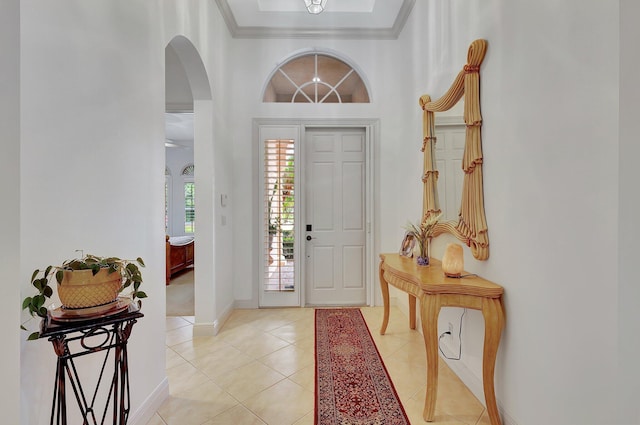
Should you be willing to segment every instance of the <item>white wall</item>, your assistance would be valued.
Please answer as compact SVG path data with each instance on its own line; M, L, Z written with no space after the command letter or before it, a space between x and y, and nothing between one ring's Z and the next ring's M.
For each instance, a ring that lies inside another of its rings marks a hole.
M208 70L202 78L210 78L211 92L196 134L206 126L207 140L201 140L208 173L203 173L204 198L208 200L209 240L207 264L220 264L204 275L205 289L199 294L205 301L201 320L213 323L233 304L231 281L230 250L215 251L215 245L232 246L229 226L221 226L220 212L212 206L219 193L230 193L230 148L226 136L224 50L227 31L214 3L201 1L133 2L117 1L81 2L69 0L50 6L31 1L22 2L21 144L21 163L2 170L21 175L21 196L7 194L6 198L20 201L21 227L8 232L5 241L20 237L20 242L10 246L20 246L20 278L23 295L31 294L27 281L33 269L74 256L75 250L127 257L143 256L148 266L143 273L148 299L143 302L144 317L134 328L129 354L133 409L155 402L146 398L156 396L165 389L164 352L164 200L164 57L166 45L177 35L184 35L192 40ZM49 413L51 390L55 360L46 340L22 344L21 384L21 423L44 423ZM16 32L18 19L2 29ZM7 19L16 18L14 9L7 7ZM144 423L144 415L134 411L135 419ZM11 159L17 155L5 144ZM7 77L13 62L7 62L7 71Z
M505 286L507 323L498 357L496 391L509 422L520 424L610 424L615 411L616 345L619 339L617 314L618 176L618 4L598 1L538 2L493 0L452 3L451 20L441 23L452 27L451 41L440 44L457 48L459 57L466 58L466 48L473 39L484 38L490 43L482 69L482 95L485 201L490 243L490 258L485 263L474 262L466 251L466 268ZM463 366L480 378L483 320L478 312L468 312L463 329ZM424 16L444 6L442 0L427 3L417 2L415 11ZM440 75L440 64L425 61L426 74ZM442 94L444 89L436 77L433 92ZM425 45L425 58L430 58Z
M638 98L640 97L640 88L637 83L637 71L640 66L640 52L637 47L637 43L640 38L640 29L637 24L637 19L640 15L640 3L632 0L622 0L620 4L620 127L618 208L619 212L618 230L619 234L618 252L619 256L618 321L619 325L618 340L618 372L620 381L618 391L619 402L619 423L640 423L640 406L637 401L640 390L640 369L637 362L640 357L640 322L638 304L640 297L640 288L637 277L637 265L638 241L640 237L640 227L637 220L640 215L640 192L637 187L637 158L640 158L640 146L637 135Z
M254 118L329 119L382 119L376 155L380 186L375 189L375 203L395 205L395 188L407 181L406 177L397 175L397 163L402 152L415 164L415 186L419 192L420 163L413 159L421 146L420 136L412 143L408 136L412 129L405 125L408 115L418 113L417 99L404 78L411 70L411 56L402 49L397 49L398 41L276 40L250 40L238 39L231 41L235 54L229 63L235 71L230 81L231 90L235 93L229 126L233 133L230 140L234 147L234 171L235 215L234 238L236 242L234 253L234 293L237 300L258 302L251 289L258 279L256 253L247 246L258 246L257 215L260 200L257 188L257 168L253 162L257 151L251 125ZM262 103L262 91L267 79L276 66L295 52L313 48L332 51L354 63L364 75L371 88L371 104L286 104ZM376 211L382 217L375 217L378 237L393 239L395 245L400 243L406 218L417 219L420 215L420 201L416 200L415 205L403 211L390 208ZM379 251L379 241L374 250ZM380 222L388 224L381 227Z
M33 269L74 257L76 248L100 255L116 255L128 258L142 257L147 265L143 272L145 290L150 297L143 302L144 318L134 327L129 347L129 370L132 387L131 405L137 407L162 383L165 376L164 351L164 226L163 222L164 130L164 48L160 31L162 20L158 4L102 1L90 3L70 1L48 4L24 0L21 4L21 155L20 168L21 188L20 211L21 215L20 278L23 295L31 294L27 281ZM55 371L55 356L48 341L23 342L21 377L21 424L48 424Z
M0 232L3 236L0 240L0 267L3 271L5 283L0 286L0 321L6 325L3 331L3 345L0 366L0 375L3 381L3 395L0 399L0 409L5 423L19 423L20 377L20 340L23 336L19 329L20 311L19 297L20 293L20 270L16 265L20 263L19 250L20 242L20 114L19 81L20 5L19 0L0 0L0 53L2 57L0 64L0 127L2 131L0 143L0 198L2 202L0 209Z

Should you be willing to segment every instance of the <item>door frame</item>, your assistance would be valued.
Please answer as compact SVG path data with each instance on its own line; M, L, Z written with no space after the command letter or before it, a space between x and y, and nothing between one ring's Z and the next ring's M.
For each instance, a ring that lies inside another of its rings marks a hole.
M294 217L294 257L295 261L294 278L294 291L270 293L263 291L264 277L263 273L266 267L264 252L259 251L256 260L258 264L257 284L258 288L258 307L297 307L301 305L303 292L300 284L301 278L299 265L300 261L300 250L301 238L298 229L301 218L299 204L301 200L299 196L301 181L298 177L302 168L300 162L302 140L300 134L300 127L296 125L260 125L258 134L256 154L259 159L257 170L258 181L257 186L261 200L264 195L264 144L264 140L294 140L294 174L295 178L294 183L295 204ZM258 216L257 229L259 241L257 245L260 249L265 246L263 237L265 233L263 202L259 202L255 210Z
M362 128L365 132L366 155L365 176L365 218L366 222L365 243L366 248L365 263L366 300L367 306L373 306L376 302L375 294L377 270L377 259L375 253L379 251L379 242L376 230L376 205L374 196L377 188L377 169L376 154L379 150L379 119L285 119L253 118L254 139L257 147L253 149L255 165L258 162L261 130L264 127L286 127L297 126L299 130L299 158L306 158L305 143L307 130L321 128ZM263 211L256 207L254 217L255 229L259 229L254 234L255 257L254 266L254 278L253 298L259 307L261 284L260 272L262 239L261 225ZM306 217L305 196L304 188L300 187L297 192L299 196L295 199L300 206L300 217L296 222L297 227L304 224L299 220ZM296 233L296 258L305 258L305 246L302 236L306 233L298 229ZM262 176L256 172L254 176L254 184L257 203L262 182ZM306 294L305 285L298 281L300 289L300 307L306 307ZM304 261L299 261L299 276L304 277L306 272ZM303 182L305 178L304 169L300 169L300 175Z

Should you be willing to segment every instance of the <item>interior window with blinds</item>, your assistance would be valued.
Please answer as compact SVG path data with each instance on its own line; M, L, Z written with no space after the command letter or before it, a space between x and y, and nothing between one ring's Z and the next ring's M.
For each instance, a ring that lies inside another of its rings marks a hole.
M294 183L295 179L294 170L294 140L266 140L264 156L264 227L265 231L264 238L265 274L264 283L266 291L295 291L294 270L295 263L294 252L294 220L295 202Z
M195 184L193 180L194 178L194 165L189 163L183 170L181 174L185 180L184 185L184 203L185 211L184 232L187 234L193 234L195 231Z

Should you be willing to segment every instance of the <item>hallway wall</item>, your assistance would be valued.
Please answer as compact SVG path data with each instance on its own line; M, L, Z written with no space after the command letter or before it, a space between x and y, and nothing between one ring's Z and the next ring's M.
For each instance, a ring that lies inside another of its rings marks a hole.
M20 229L20 211L18 207L20 202L20 99L19 94L20 80L19 76L20 62L19 48L20 36L20 0L0 0L0 50L2 57L0 64L0 127L2 131L0 143L0 198L2 202L0 213L0 267L3 271L4 284L0 285L0 321L6 325L3 331L3 346L0 365L0 372L5 390L0 400L0 409L5 423L19 423L20 381L20 340L23 336L18 325L20 317L20 306L19 302L20 288L19 282L21 277L19 267Z
M618 134L619 11L616 3L597 1L564 1L484 0L453 3L437 0L424 7L423 16L450 6L450 21L428 22L433 31L450 32L450 43L461 57L467 50L457 43L483 37L488 40L488 52L482 67L481 100L483 117L484 191L491 255L485 263L476 261L465 251L466 268L504 286L507 321L498 358L496 377L498 398L506 416L506 423L566 425L611 423L617 410L616 347L619 337L618 310L619 273L618 268ZM477 377L469 385L480 389L481 365L484 322L480 313L470 310L463 321L463 359L460 363ZM426 74L441 75L438 62L424 62ZM430 91L441 94L445 88L437 83Z
M164 103L163 46L161 35L161 9L146 3L80 2L68 1L63 3L21 2L21 125L21 267L20 280L25 296L28 290L28 279L34 269L75 257L78 249L99 255L114 255L126 258L143 257L147 266L143 271L145 292L150 296L143 301L145 317L134 327L129 347L129 370L133 386L131 406L140 406L161 384L165 375L164 354L164 222L162 213L164 164ZM51 390L55 372L55 357L48 340L22 343L21 393L21 424L48 424L51 405ZM71 422L78 423L77 415L72 415Z
M640 298L640 287L637 276L638 240L640 240L640 226L637 221L640 216L640 191L637 187L637 160L640 156L640 146L637 135L638 98L640 98L640 88L637 83L637 71L640 67L640 51L637 47L637 43L640 38L640 28L637 24L637 20L640 15L640 3L634 0L622 0L620 4L620 85L619 90L620 106L619 185L617 189L619 196L618 231L619 235L618 250L619 283L618 292L618 343L617 348L618 382L617 395L619 401L618 410L620 423L640 424L640 405L637 398L640 393L640 368L637 363L640 356L640 330L638 302Z
M204 301L201 320L213 324L222 312L231 308L233 301L229 250L214 250L215 245L232 247L230 227L221 226L221 213L232 215L231 206L222 212L211 205L220 193L230 193L231 164L225 126L225 72L222 66L228 33L215 3L197 0L128 2L117 1L87 2L68 0L54 5L31 1L21 2L21 87L20 236L20 265L21 296L32 294L27 280L34 269L74 257L78 248L90 253L134 258L141 255L147 266L143 271L145 292L150 296L142 302L144 317L134 326L129 354L129 364L132 386L131 406L136 406L131 423L145 423L144 416L167 393L164 354L165 285L164 280L164 192L165 46L177 35L188 37L200 53L209 78L213 101L207 107L200 124L214 127L201 152L208 152L206 181L202 188L209 187L209 226L210 230L209 264L217 263L214 276L205 276L205 290L199 294ZM49 422L50 400L55 361L48 341L22 342L20 351L23 366L20 370L21 424L34 425ZM26 325L37 326L37 319Z

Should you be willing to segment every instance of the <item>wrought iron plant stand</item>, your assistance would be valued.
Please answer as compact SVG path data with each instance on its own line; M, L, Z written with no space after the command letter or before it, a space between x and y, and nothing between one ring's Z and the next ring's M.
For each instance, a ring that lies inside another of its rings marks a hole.
M130 401L127 345L133 326L143 315L134 303L129 302L116 310L93 316L65 319L57 318L52 314L42 321L40 338L48 338L57 356L57 365L50 424L65 425L76 420L67 418L67 383L70 384L83 421L82 425L96 425L110 423L105 422L110 408L112 412L112 425L126 425L130 411ZM91 394L80 379L79 369L83 371L76 363L76 358L102 352L104 359ZM102 392L106 392L106 400L101 400Z

